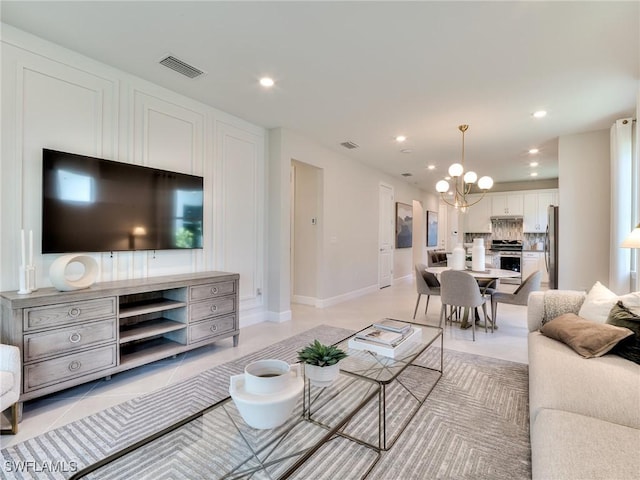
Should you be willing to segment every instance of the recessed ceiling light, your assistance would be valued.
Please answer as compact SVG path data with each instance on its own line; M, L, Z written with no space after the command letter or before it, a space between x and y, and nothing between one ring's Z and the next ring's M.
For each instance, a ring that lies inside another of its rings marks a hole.
M274 86L275 83L273 79L269 77L264 77L259 80L260 85L261 85L264 87L270 87Z
M547 114L547 112L543 110L541 110L533 113L532 116L535 118L542 118L546 116Z
M537 177L538 175L538 173L536 172L531 172L530 175L532 177Z
M395 137L395 140L400 143L405 141L407 137L403 135L399 135Z
M539 149L535 148L533 148L528 151L529 154L535 154L539 153Z
M534 161L535 162L530 162L529 166L532 167L536 167L540 164L539 163Z
M429 165L428 164L427 169L432 170L434 170L436 168L435 165Z
M445 176L444 179L447 180L451 180L451 177L449 176Z

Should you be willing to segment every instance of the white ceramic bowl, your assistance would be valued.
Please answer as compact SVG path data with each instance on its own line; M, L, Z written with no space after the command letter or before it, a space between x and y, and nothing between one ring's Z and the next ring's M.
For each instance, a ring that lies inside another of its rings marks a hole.
M246 374L231 376L229 392L241 416L249 426L258 429L272 429L284 424L290 417L303 390L304 382L298 368L297 375L285 375L289 378L286 387L281 391L271 394L259 394L247 392L246 387Z

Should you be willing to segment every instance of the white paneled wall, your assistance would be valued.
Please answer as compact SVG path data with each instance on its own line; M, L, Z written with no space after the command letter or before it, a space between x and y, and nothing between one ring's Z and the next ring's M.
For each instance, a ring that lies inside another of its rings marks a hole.
M50 286L48 268L58 255L41 255L41 176L42 148L49 148L203 176L205 188L204 249L178 251L93 253L102 268L98 282L209 270L240 272L240 312L251 310L252 321L259 321L263 309L264 272L265 136L264 129L143 80L2 24L2 148L0 190L1 233L0 238L0 290L15 290L18 286L19 229L33 230L37 283L41 287Z

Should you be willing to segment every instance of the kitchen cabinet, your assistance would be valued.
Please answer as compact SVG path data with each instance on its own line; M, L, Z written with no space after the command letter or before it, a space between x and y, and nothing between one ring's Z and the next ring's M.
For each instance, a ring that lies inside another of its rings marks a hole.
M539 253L535 252L523 252L521 269L523 281L530 275L534 272L539 269Z
M491 196L491 202L492 216L502 216L506 215L511 216L522 216L524 212L523 200L524 196L522 193L508 193L506 194L496 194Z
M490 197L485 197L476 204L467 209L467 211L464 215L464 231L467 233L491 233L491 201ZM467 196L470 203L477 201L482 197L481 193Z
M524 209L523 220L523 233L545 233L547 226L547 209L549 205L557 205L557 191L541 191L539 192L524 193L523 198L523 205Z
M547 272L544 252L523 252L522 261L522 269L521 267L523 281L531 274L537 270L541 271L541 283L548 283L549 279L548 270Z

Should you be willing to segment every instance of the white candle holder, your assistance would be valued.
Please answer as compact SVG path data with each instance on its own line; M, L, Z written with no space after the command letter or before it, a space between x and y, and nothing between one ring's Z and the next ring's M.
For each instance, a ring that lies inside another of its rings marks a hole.
M27 273L26 271L27 277L27 288L32 292L33 292L37 291L36 282L36 270L35 266L31 265L26 266Z
M32 292L29 288L29 283L28 272L27 268L23 265L19 267L19 287L18 294L29 294Z

